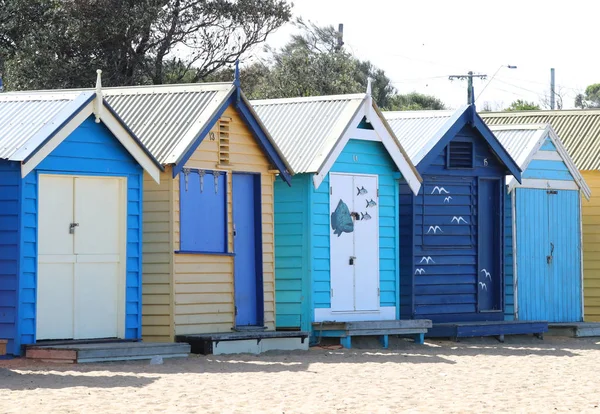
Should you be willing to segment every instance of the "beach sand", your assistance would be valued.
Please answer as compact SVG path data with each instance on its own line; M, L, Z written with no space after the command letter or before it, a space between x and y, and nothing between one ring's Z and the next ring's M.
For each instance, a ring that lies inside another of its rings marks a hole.
M504 345L491 338L464 340L458 343L428 340L423 347L403 339L391 338L389 351L380 349L376 340L361 339L352 350L313 348L309 352L271 353L261 355L191 356L186 359L165 360L164 365L150 365L148 361L70 365L39 363L20 359L0 361L0 413L189 413L193 412L212 413L318 413L351 412L361 413L432 412L600 412L600 338L571 339L551 337L541 340L530 337L508 337Z

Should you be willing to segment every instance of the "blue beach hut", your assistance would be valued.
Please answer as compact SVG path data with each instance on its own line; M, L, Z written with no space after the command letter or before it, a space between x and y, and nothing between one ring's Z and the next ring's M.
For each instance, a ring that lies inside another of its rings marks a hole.
M250 101L295 173L291 187L277 181L275 185L276 328L302 330L319 329L319 335L341 337L344 345L349 348L352 334L344 323L399 320L399 249L398 192L399 180L403 178L410 192L419 192L421 178L368 93L362 94ZM339 322L337 332L326 332L326 322Z
M137 340L141 338L142 288L141 262L142 258L142 187L144 170L155 180L159 180L161 168L104 100L99 85L96 91L84 92L6 93L0 95L0 339L8 340L7 353L20 355L22 345L34 344L42 340L116 338Z
M504 324L504 305L503 237L505 176L510 175L520 182L521 176L520 168L475 111L475 106L464 106L455 111L408 111L383 113L423 179L422 190L415 196L406 184L400 185L400 236L402 243L400 247L400 318L426 318L434 321L430 336L480 336L519 333L532 327Z
M507 177L507 189L505 205L505 309L507 320L546 320L553 323L579 322L583 320L583 312L581 214L581 195L589 200L591 191L550 124L489 126L522 170L522 182L518 183L513 177Z

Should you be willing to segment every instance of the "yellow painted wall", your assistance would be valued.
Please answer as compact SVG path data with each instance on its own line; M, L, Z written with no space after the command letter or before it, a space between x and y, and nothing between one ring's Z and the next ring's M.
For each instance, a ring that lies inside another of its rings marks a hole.
M171 282L173 249L171 200L173 182L171 168L161 174L159 185L145 173L144 178L143 229L143 288L142 335L144 341L163 342L172 340L173 324L171 316L172 312Z
M582 199L582 222L583 244L584 284L584 320L592 322L600 322L600 171L580 171L591 190L592 194L590 200Z
M219 332L230 332L234 324L234 298L233 257L229 256L190 254L174 254L174 326L175 334L185 334ZM229 107L222 116L230 118L230 165L218 165L218 138L212 141L206 137L187 162L185 167L227 171L260 172L262 189L263 272L265 308L264 320L268 330L273 330L275 318L274 309L274 250L273 183L275 176L270 170L270 163L235 110ZM177 177L173 182L173 196L172 201L174 228L173 238L175 251L179 249L179 180ZM232 218L232 190L231 175L228 175L228 194L229 252L234 252ZM219 123L211 130L218 136Z

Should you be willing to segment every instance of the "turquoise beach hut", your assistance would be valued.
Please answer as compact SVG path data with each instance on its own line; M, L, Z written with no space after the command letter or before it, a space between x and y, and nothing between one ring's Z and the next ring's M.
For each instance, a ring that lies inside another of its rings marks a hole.
M402 177L416 194L420 189L421 178L368 93L360 94L251 101L252 105L293 169L292 186L275 181L276 328L282 330L319 330L319 335L341 337L344 345L349 348L351 332L345 323L359 322L394 321L399 320L399 230L398 213L399 181ZM340 322L337 332L325 332L324 322Z

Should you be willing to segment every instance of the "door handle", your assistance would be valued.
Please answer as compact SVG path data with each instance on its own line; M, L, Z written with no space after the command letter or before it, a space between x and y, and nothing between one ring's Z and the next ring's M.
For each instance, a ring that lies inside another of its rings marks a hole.
M349 265L354 265L354 260L355 262L356 258L355 256L350 256L349 261Z
M79 223L70 223L69 229L69 233L72 234L74 234L75 230L76 229L74 228L79 226Z
M552 262L553 258L554 244L552 243L550 243L551 248L549 257L548 255L547 258L547 264L553 263Z

